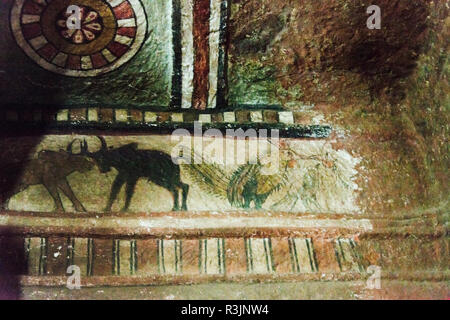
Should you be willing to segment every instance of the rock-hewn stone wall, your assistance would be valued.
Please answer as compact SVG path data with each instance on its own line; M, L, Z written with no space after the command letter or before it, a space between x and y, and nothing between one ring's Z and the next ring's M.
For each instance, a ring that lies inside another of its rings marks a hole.
M381 1L255 1L232 1L232 40L230 58L230 101L237 103L280 103L284 108L303 111L303 122L325 121L334 125L340 141L335 147L347 149L363 158L361 163L362 201L365 207L378 212L402 209L409 210L415 206L439 206L447 199L449 158L444 136L448 136L449 76L448 56L449 18L449 1L393 1L389 0ZM382 30L368 30L366 8L372 4L380 5L382 12Z

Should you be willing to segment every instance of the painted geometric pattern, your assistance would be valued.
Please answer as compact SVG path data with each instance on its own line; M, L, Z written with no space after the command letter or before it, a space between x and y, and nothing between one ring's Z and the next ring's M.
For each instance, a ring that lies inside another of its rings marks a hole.
M270 143L264 138L252 141L218 137L212 143L201 136L188 136L174 137L169 135L85 136L55 134L41 137L37 146L33 137L7 138L0 140L0 146L7 148L11 143L18 144L1 162L2 202L5 209L17 212L80 212L103 213L120 211L131 213L183 211L232 211L236 209L257 210L266 209L300 214L305 212L346 214L357 212L356 195L357 186L354 180L356 160L341 150L336 151L328 141L305 141L297 139L281 139ZM189 163L177 163L180 149ZM26 216L16 222L22 224L33 218ZM222 153L208 151L211 145ZM236 227L242 226L238 220L232 220ZM241 154L248 157L249 161L239 159ZM19 158L28 153L26 161ZM36 151L29 153L30 145ZM107 218L107 215L101 214L99 218ZM204 159L198 162L200 153ZM186 151L191 145L193 152ZM183 225L191 223L188 219Z
M123 124L128 123L182 123L198 121L204 123L245 123L266 124L281 123L287 125L304 124L304 113L300 112L271 110L247 110L203 113L181 112L163 112L147 111L140 109L123 109L101 108L79 108L67 109L62 106L58 112L48 111L39 109L29 110L21 110L11 109L0 112L0 121L13 122L17 121L26 122L70 122L74 125L81 122L98 123L119 123ZM329 132L328 126L324 126L326 133L324 137L328 136Z
M29 57L42 67L50 71L69 76L81 77L94 76L108 72L117 68L132 58L140 48L145 38L147 23L140 0L76 0L60 0L56 1L44 0L18 0L12 8L11 17L11 27L17 43ZM72 17L78 20L79 26L71 27ZM79 11L69 11L70 6L76 6Z
M59 238L55 237L41 238L25 238L25 253L28 263L28 276L64 276L69 265L78 265L83 276L112 276L190 275L277 274L298 274L328 272L363 272L362 262L356 243L350 239L339 239L332 241L314 241L310 238L222 238L165 240L161 239L141 240L70 238Z

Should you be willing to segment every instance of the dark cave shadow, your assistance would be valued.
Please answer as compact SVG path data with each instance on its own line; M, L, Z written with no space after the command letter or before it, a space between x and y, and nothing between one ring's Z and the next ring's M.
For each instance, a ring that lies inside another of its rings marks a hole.
M22 298L21 276L26 275L27 269L27 263L24 250L24 238L20 236L15 236L10 234L10 230L7 229L2 231L2 236L0 239L0 300L17 300Z
M20 178L26 162L30 155L39 144L45 134L45 131L29 132L19 125L12 130L2 126L0 130L0 201L3 201L3 196L11 191ZM27 274L28 264L26 257L24 243L24 236L16 233L16 231L8 227L4 227L0 229L0 300L17 300L22 298L21 277ZM5 165L13 162L19 164L15 170L5 170ZM22 137L27 137L27 144L23 145ZM5 211L2 208L0 215L5 215Z

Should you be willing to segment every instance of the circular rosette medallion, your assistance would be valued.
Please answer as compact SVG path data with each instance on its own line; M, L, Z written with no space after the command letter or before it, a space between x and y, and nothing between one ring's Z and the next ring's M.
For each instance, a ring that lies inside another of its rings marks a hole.
M11 25L14 36L18 44L30 58L42 67L53 72L68 76L79 77L86 77L95 76L109 72L119 67L131 59L139 50L144 42L147 28L146 16L140 0L15 0L11 13Z

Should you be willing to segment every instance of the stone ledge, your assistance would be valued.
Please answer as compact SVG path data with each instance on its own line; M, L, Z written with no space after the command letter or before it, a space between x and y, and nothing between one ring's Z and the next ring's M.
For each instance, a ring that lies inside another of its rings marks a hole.
M108 216L102 213L76 214L9 212L0 214L0 228L3 234L13 234L42 236L51 235L86 237L141 238L174 238L178 237L189 238L222 236L231 237L260 236L294 236L322 238L332 238L340 236L347 236L351 237L361 233L370 232L373 228L372 223L367 219L350 218L350 216L344 219L330 218L316 218L312 215L304 217L286 213L274 213L270 216L256 213L218 213L212 212L195 213L181 212L146 214L128 215L122 214L115 214Z
M189 276L153 276L149 277L129 276L95 276L81 279L81 287L94 287L105 286L118 287L142 285L167 285L196 284L209 283L244 282L250 283L255 282L262 282L267 283L285 281L349 281L362 280L366 278L363 274L355 272L345 272L341 273L327 273L305 274L266 275L204 275L195 277ZM63 287L67 285L67 277L63 276L49 276L45 277L33 276L23 276L20 281L23 286Z
M132 217L117 213L109 217L97 218L95 213L82 214L66 213L67 217L57 213L36 213L16 212L0 214L0 243L5 250L0 260L8 261L9 254L17 255L19 250L24 250L26 272L21 279L21 284L27 286L65 286L67 281L66 268L70 265L80 266L83 287L196 284L201 283L227 283L330 281L365 281L368 277L367 268L370 264L382 267L382 280L421 281L437 282L450 280L450 272L444 268L447 249L443 238L431 239L425 229L404 240L401 229L397 238L390 228L383 229L383 224L388 222L389 218L372 220L346 215L331 215L329 219L312 215L288 218L288 214L277 212L270 218L259 217L249 218L250 213L236 212L232 213L182 212L156 213L154 218L148 212ZM290 228L259 228L257 223L260 219L267 220L274 219L279 224L289 224ZM243 218L254 222L254 226L227 228L226 224L232 224L238 219L242 224ZM408 219L391 219L397 223L413 225ZM426 253L433 262L425 262L419 258ZM401 242L406 244L399 251L394 248ZM213 225L206 227L201 225L198 220ZM402 251L411 258L406 261ZM377 235L375 239L366 235ZM184 220L192 220L188 225Z
M206 300L210 299L229 300L359 300L380 300L435 300L448 299L448 282L406 281L386 280L382 282L382 290L367 290L365 281L355 281L305 281L247 282L238 283L234 282L175 285L153 285L129 286L122 290L116 287L106 286L100 286L88 288L83 287L79 290L71 290L64 287L27 286L23 287L23 298L33 300L73 300L77 299L110 300L136 299L141 300Z
M311 281L316 282L341 282L360 281L363 286L370 275L358 272L343 272L341 273L292 274L278 275L236 275L232 276L220 275L206 275L194 278L191 276L154 276L150 277L128 276L119 277L117 276L95 276L81 279L81 286L84 288L93 288L105 286L110 287L143 286L149 286L193 284L211 283L215 284L222 283L269 283L292 282L307 282ZM445 282L450 280L450 271L428 271L424 270L419 272L405 272L393 273L387 272L380 274L383 281L395 281L421 282L425 281L430 282ZM49 276L45 277L31 276L23 276L20 280L22 286L61 287L66 287L67 283L67 277L63 276Z
M137 238L141 239L164 238L188 238L209 237L269 237L274 236L311 237L323 239L330 239L342 236L363 239L386 239L405 238L412 236L418 239L437 239L449 234L444 225L439 224L435 225L436 215L432 214L422 217L421 224L417 225L417 219L388 217L373 217L369 215L341 214L297 214L282 212L271 212L269 216L266 212L254 211L244 212L240 211L228 212L179 212L119 213L75 213L2 211L0 215L0 231L5 235L23 235L46 236L58 235L65 236L108 237L112 236L124 239Z

